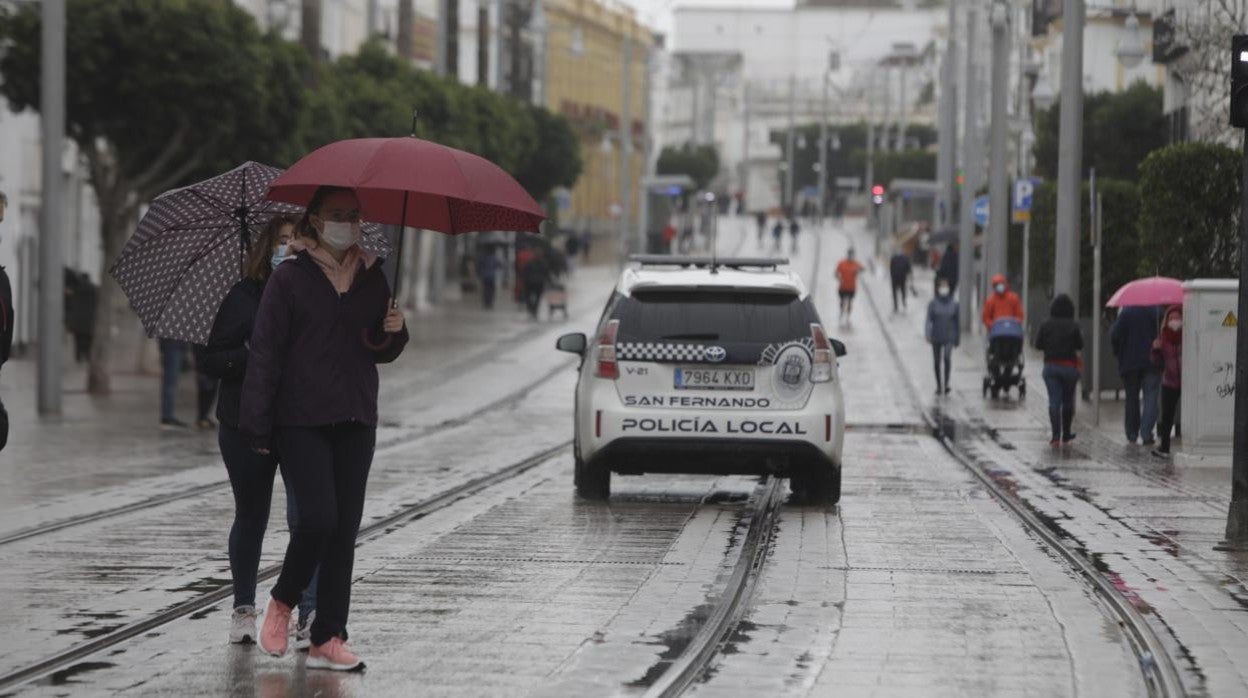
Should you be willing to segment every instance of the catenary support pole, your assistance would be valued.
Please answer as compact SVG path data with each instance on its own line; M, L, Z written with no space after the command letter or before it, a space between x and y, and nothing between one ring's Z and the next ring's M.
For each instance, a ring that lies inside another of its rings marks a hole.
M819 224L821 227L825 217L827 193L827 153L828 149L829 87L829 76L824 74L821 81L822 85L822 99L820 117L819 144L819 168L817 180L818 184L818 204L817 208Z
M1075 302L1076 316L1079 317L1079 257L1083 124L1083 89L1082 85L1084 5L1083 0L1065 0L1060 91L1060 119L1054 282L1054 293L1066 293Z
M620 151L619 197L621 210L619 220L619 250L622 259L627 257L630 238L632 204L631 200L632 160L632 102L633 44L631 37L626 36L623 41L623 50L621 70L622 80L621 112L618 135L621 144Z
M1093 400L1094 424L1100 426L1101 389L1101 346L1103 333L1101 319L1102 270L1103 214L1103 196L1094 189L1092 194L1094 202L1092 217L1094 227L1093 256L1094 269L1093 278L1093 293L1091 319L1091 329L1093 336L1092 359L1092 383L1091 392Z
M974 40L977 17L976 7L968 5L966 13L966 78L964 86L965 99L964 108L963 167L964 179L961 191L958 260L958 298L962 328L966 332L972 327L972 287L975 277L973 271L973 239L975 223L973 217L973 201L977 186L975 174L980 169L975 160L980 157L978 147L978 98Z
M1248 186L1243 186L1241 191L1240 250L1240 266L1238 296L1236 366L1232 463L1232 491L1225 536L1226 540L1218 548L1225 549L1248 550ZM1248 182L1248 128L1244 132L1242 181Z
M988 278L997 273L1007 273L1008 222L1011 208L1008 187L1007 140L1009 79L1009 11L1004 0L996 0L992 9L991 120L989 186L990 208L990 223L985 242L985 260L983 297L987 297L986 285Z
M63 255L64 205L62 164L65 121L65 39L66 17L64 0L44 0L42 8L41 84L42 190L39 254L39 311L38 330L39 352L38 379L38 412L43 415L60 415L62 407L62 382L63 354L62 350L64 293Z
M938 178L940 190L940 197L937 207L937 227L948 227L952 220L956 187L957 99L956 95L957 43L957 0L949 0L949 32L942 70L939 130Z
M793 215L794 168L795 126L796 76L791 74L789 82L788 121L786 144L786 169L784 199L784 210L781 215Z
M641 182L646 182L651 173L653 155L651 84L654 56L649 43L643 44L644 58L644 71L642 92L643 104L642 121L643 125L642 146ZM640 253L647 253L647 237L651 226L650 215L650 195L647 184L639 187L639 221L636 226L637 236L635 250Z

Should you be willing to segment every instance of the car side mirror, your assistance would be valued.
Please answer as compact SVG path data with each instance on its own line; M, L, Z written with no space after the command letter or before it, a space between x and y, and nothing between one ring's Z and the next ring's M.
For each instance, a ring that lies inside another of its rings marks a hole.
M569 333L559 337L556 344L556 348L561 351L572 353L583 356L587 347L587 336L583 333Z
M831 345L835 354L838 358L846 356L847 350L843 342L836 339L830 339Z

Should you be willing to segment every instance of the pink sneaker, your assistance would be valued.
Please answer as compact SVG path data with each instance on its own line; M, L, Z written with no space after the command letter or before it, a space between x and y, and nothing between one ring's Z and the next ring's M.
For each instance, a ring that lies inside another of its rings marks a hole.
M265 613L258 643L262 651L273 656L280 657L285 655L288 647L289 635L289 625L291 620L292 608L271 597Z
M311 669L325 669L337 671L363 671L366 665L353 653L342 639L336 636L321 645L311 646L305 667Z

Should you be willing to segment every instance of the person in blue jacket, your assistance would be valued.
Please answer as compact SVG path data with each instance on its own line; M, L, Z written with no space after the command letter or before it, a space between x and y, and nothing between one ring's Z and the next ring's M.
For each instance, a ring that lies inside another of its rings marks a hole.
M936 285L936 295L928 304L925 328L926 339L932 345L936 382L936 395L942 395L950 392L951 357L953 348L960 344L959 315L959 306L953 296L951 283L943 278L938 278Z

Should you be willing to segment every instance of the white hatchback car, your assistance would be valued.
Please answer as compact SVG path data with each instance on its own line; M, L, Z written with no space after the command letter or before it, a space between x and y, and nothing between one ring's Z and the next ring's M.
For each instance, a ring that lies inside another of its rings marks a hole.
M778 269L787 259L720 259L662 256L634 256L635 266L625 269L591 339L581 332L561 336L556 347L582 356L575 396L575 486L581 497L603 500L609 496L611 473L773 474L790 478L793 491L813 503L836 503L840 495L844 410L836 359L846 354L843 344L827 335L807 290L796 274Z

